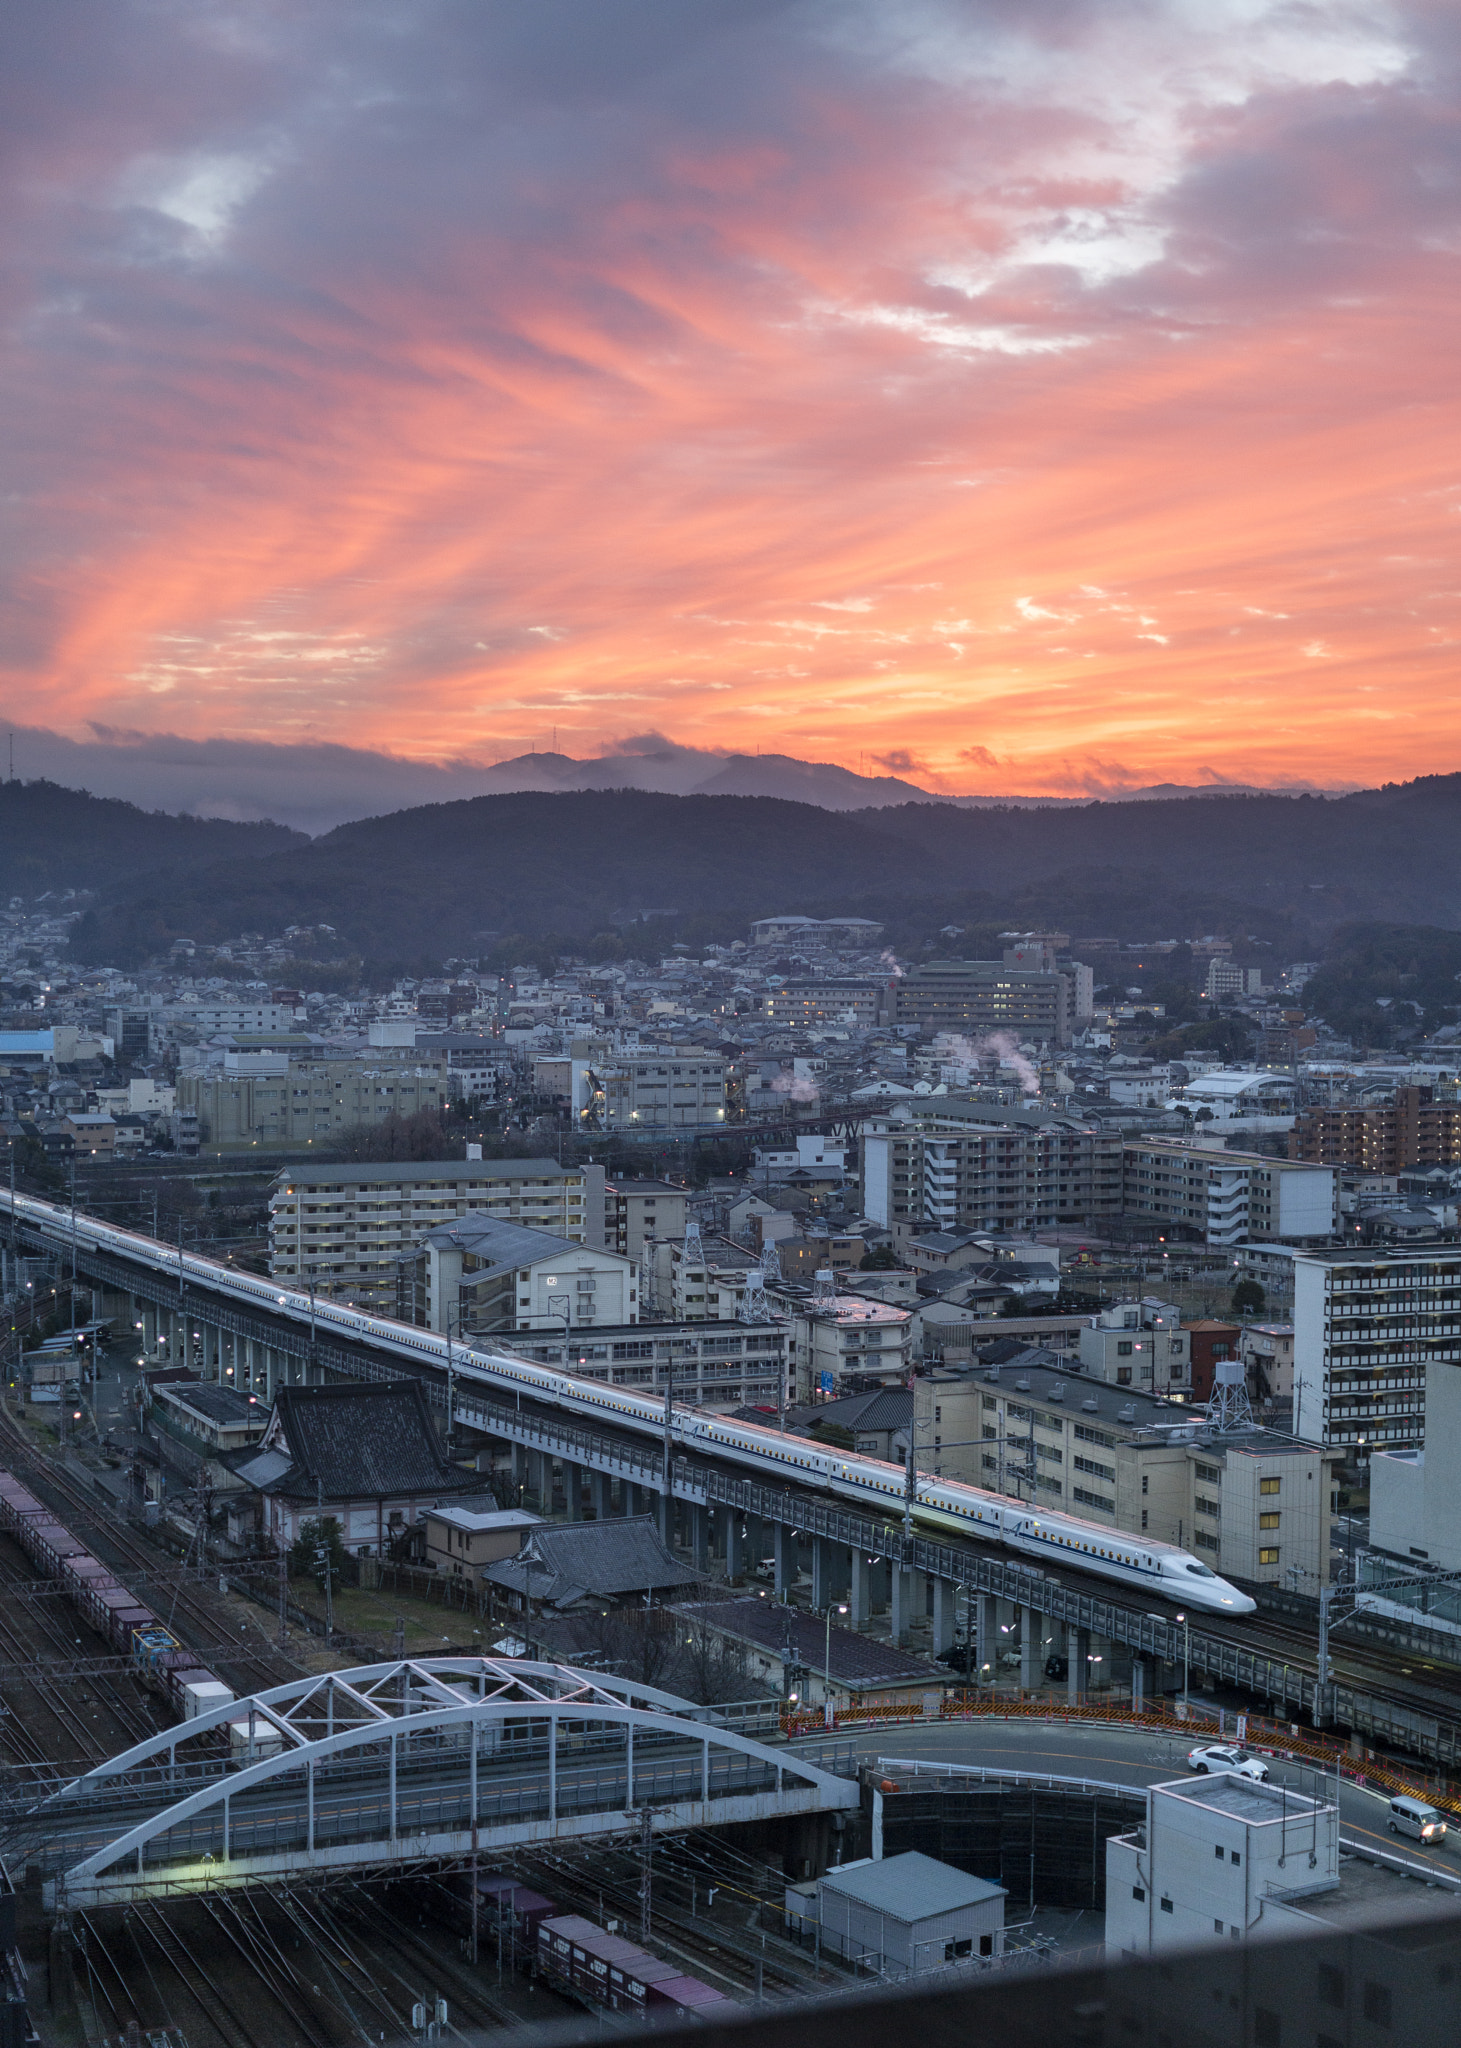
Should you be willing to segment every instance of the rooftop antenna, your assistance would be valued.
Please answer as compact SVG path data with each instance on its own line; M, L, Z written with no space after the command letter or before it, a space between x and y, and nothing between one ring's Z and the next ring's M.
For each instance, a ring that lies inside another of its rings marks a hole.
M1213 1389L1207 1408L1207 1421L1212 1430L1224 1432L1250 1430L1255 1427L1246 1381L1244 1362L1236 1358L1219 1359L1215 1364Z
M9 743L9 763L8 780L14 781L14 735L12 730L8 735Z

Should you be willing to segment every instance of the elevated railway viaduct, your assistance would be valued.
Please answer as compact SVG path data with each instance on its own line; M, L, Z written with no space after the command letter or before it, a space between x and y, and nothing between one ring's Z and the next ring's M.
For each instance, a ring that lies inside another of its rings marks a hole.
M977 1667L994 1664L1000 1641L1019 1643L1021 1686L1036 1687L1049 1649L1066 1658L1068 1696L1080 1698L1093 1672L1108 1681L1115 1656L1132 1659L1134 1685L1161 1686L1193 1669L1296 1717L1326 1719L1449 1768L1461 1768L1461 1699L1442 1675L1418 1678L1394 1655L1365 1646L1336 1658L1336 1681L1319 1695L1314 1644L1303 1632L1266 1617L1177 1619L1070 1566L1037 1568L990 1544L902 1529L891 1503L859 1512L815 1484L753 1478L709 1447L678 1451L666 1431L627 1418L592 1426L527 1393L483 1351L453 1354L445 1339L374 1317L369 1334L342 1333L299 1292L277 1291L258 1277L134 1234L107 1231L104 1242L88 1241L95 1220L22 1197L15 1205L0 1191L0 1227L8 1226L21 1250L48 1256L97 1291L97 1308L136 1325L142 1349L269 1401L280 1385L413 1376L461 1444L508 1448L522 1486L550 1513L560 1484L568 1513L654 1512L668 1539L733 1580L745 1577L752 1560L771 1559L776 1593L785 1598L808 1575L813 1606L846 1605L848 1626L866 1629L879 1614L898 1640L924 1620L934 1655L952 1646L960 1620L967 1625Z

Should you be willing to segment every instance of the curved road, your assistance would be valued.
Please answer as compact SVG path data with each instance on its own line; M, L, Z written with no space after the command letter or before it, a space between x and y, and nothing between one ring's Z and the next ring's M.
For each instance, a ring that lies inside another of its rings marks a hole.
M839 1730L838 1741L851 1740L856 1756L871 1760L881 1756L970 1765L1060 1777L1088 1778L1141 1787L1179 1779L1200 1782L1186 1770L1186 1754L1195 1744L1190 1738L1106 1725L1080 1725L990 1718L920 1727L917 1723L865 1731ZM1461 1881L1461 1828L1454 1828L1437 1850L1387 1831L1389 1794L1341 1781L1339 1800L1343 1835L1418 1863L1430 1864ZM1318 1780L1313 1767L1268 1759L1273 1782L1312 1797L1317 1788L1332 1799L1333 1775Z

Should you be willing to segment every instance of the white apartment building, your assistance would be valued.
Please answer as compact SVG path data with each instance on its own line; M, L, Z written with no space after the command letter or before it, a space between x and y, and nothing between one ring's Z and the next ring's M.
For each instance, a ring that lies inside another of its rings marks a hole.
M397 1275L400 1263L435 1226L447 1221L478 1214L517 1223L581 1243L592 1240L597 1220L589 1212L602 1198L602 1168L564 1168L549 1159L517 1159L309 1165L278 1175L270 1199L270 1273L299 1287L314 1280L321 1293L394 1315L398 1309Z
M742 1248L715 1237L691 1246L688 1257L683 1239L644 1238L641 1256L641 1297L656 1315L675 1321L728 1321L736 1319L743 1309L747 1272L760 1261Z
M726 1122L726 1063L719 1055L697 1049L668 1048L620 1054L593 1075L586 1106L590 1115L596 1115L604 1128L649 1131L657 1129L692 1129Z
M1249 1240L1323 1240L1334 1236L1338 1221L1338 1176L1335 1170L1256 1154L1221 1150L1182 1139L1148 1138L1124 1143L1121 1205L1126 1215L1150 1218L1154 1227L1167 1226L1195 1234L1213 1248L1227 1248Z
M620 1254L592 1248L556 1234L479 1214L439 1225L422 1240L406 1267L413 1270L413 1320L434 1330L468 1340L498 1332L557 1330L569 1341L573 1332L600 1324L622 1326L639 1322L637 1264Z
M255 1001L233 996L225 999L203 999L196 1002L185 1000L165 1006L163 1014L169 1026L175 1029L181 1026L204 1035L222 1034L259 1035L293 1031L296 1013L293 1006L274 1002L267 997Z
M1354 1464L1365 1464L1374 1450L1415 1449L1427 1443L1432 1395L1448 1435L1453 1415L1461 1421L1456 1395L1461 1349L1461 1246L1387 1252L1337 1250L1302 1253L1294 1256L1293 1364L1296 1431L1307 1438L1343 1449Z
M630 1388L661 1398L671 1381L677 1403L726 1410L753 1405L776 1411L785 1398L792 1332L785 1319L766 1325L697 1321L577 1328L569 1335L518 1333L504 1348L537 1362L558 1366L601 1383Z
M1115 1305L1100 1312L1078 1335L1081 1370L1109 1383L1176 1398L1188 1398L1192 1384L1191 1349L1179 1306L1149 1300Z

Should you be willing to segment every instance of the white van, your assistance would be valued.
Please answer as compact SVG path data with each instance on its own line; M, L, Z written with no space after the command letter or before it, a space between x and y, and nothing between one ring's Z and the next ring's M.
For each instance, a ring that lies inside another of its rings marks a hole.
M1444 1839L1447 1831L1446 1820L1442 1814L1422 1800L1409 1796L1398 1796L1391 1800L1388 1826L1391 1832L1403 1834L1425 1842L1438 1842Z

